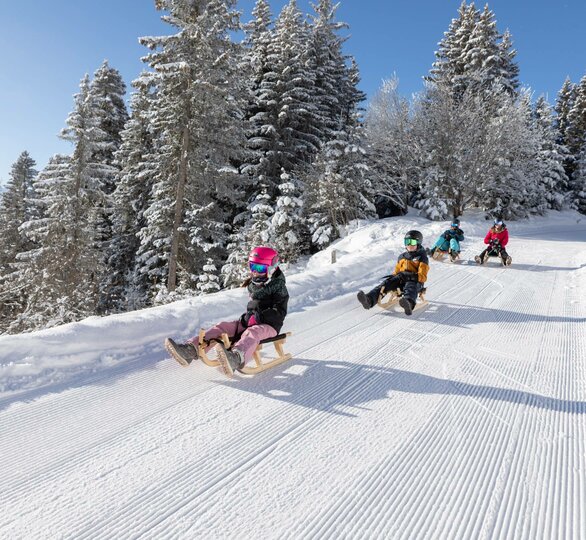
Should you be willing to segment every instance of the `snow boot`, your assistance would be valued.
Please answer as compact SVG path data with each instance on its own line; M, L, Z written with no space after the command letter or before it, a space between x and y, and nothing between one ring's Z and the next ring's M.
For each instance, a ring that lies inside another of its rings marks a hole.
M187 368L193 361L198 359L198 352L196 347L192 343L180 344L176 343L172 338L166 338L165 343L165 348L174 359L181 365Z
M226 349L223 343L219 343L214 346L217 353L218 359L223 371L226 376L232 378L235 371L241 369L244 365L244 353L236 348L230 350Z
M512 264L512 259L511 257L507 255L507 256L502 258L502 265L505 266L510 266L511 262Z
M478 255L474 257L475 262L480 265L483 264L483 261L479 255Z
M449 257L451 262L455 262L459 257L459 252L451 250L449 252Z
M399 304L404 310L405 314L409 316L412 314L414 306L414 302L404 296L402 296L399 302Z
M374 304L373 303L371 297L363 292L364 291L359 291L357 294L357 298L364 308L364 309L368 309L372 308Z

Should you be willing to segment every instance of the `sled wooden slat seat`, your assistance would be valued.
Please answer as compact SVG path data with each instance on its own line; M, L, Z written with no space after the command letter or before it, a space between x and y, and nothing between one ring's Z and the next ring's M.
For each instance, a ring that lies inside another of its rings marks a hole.
M246 366L239 370L243 373L248 374L254 374L259 373L284 362L291 358L292 354L284 352L283 346L287 339L291 334L291 332L286 332L273 337L262 340L257 347L253 355L255 366ZM220 362L209 358L205 349L207 345L204 338L205 334L205 330L201 329L199 335L198 352L200 357L205 364L212 367L220 366ZM263 344L273 343L277 356L264 362L263 362L260 354ZM221 341L228 350L232 344L228 335L223 333L220 338L211 341Z
M399 289L386 292L383 287L379 296L377 304L384 309L388 309L399 303L398 302L403 295L402 291ZM418 301L413 309L413 311L420 309L428 304L428 302L425 298L426 288L423 288L418 294Z

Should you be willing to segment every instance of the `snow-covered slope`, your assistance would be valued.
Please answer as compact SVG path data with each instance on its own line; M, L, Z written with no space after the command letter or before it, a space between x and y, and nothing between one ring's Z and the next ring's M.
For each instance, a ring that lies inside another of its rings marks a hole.
M0 538L586 538L586 307L586 223L579 214L565 212L510 225L513 266L432 263L428 285L429 308L410 317L377 309L366 311L356 302L356 290L374 285L393 268L404 231L416 227L423 231L428 246L445 226L412 216L362 224L335 245L287 273L291 302L285 329L294 332L286 347L295 356L290 362L257 376L226 380L219 371L200 364L186 369L167 358L161 343L167 334L183 340L216 320L238 316L246 301L244 290L234 290L129 314L99 318L31 334L0 337ZM476 216L464 216L464 259L480 252L488 223ZM331 265L331 250L336 249L337 262Z

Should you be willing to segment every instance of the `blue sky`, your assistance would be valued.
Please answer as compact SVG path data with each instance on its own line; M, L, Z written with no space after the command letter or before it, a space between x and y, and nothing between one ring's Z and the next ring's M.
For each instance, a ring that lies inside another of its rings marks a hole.
M23 150L28 150L40 170L55 152L70 153L72 146L57 137L73 107L73 96L78 90L79 82L85 73L92 75L105 59L121 73L127 85L138 75L143 67L140 58L147 52L137 41L138 36L169 34L169 26L161 22L153 0L56 0L49 2L36 0L0 1L0 183L7 180L11 166ZM421 90L423 77L429 71L437 45L457 12L461 0L341 0L337 18L350 24L346 51L357 59L362 78L361 88L370 96L380 87L381 81L395 73L400 80L399 91L405 95ZM586 0L492 0L487 3L495 14L499 31L510 30L517 50L521 84L531 87L535 95L547 94L550 102L554 102L566 76L577 83L586 72ZM243 21L249 21L255 0L239 0L239 8L243 13ZM271 0L274 15L288 0ZM297 0L304 12L311 12L309 0ZM485 2L475 2L476 7L482 8Z

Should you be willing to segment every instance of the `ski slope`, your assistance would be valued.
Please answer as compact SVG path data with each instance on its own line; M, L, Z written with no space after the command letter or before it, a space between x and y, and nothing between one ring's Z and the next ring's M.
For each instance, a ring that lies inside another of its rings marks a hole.
M586 218L570 211L510 224L512 267L504 268L493 259L484 267L430 261L427 308L410 317L376 308L365 311L356 300L356 290L373 286L394 266L405 230L418 227L430 246L447 223L431 223L414 215L356 224L345 239L286 272L292 302L284 330L294 332L286 346L294 359L260 375L226 379L218 370L199 364L184 369L167 357L161 343L167 335L183 340L216 320L238 316L247 300L244 290L232 290L148 310L85 321L31 334L0 337L0 538L21 539L333 538L518 539L586 539ZM469 260L482 249L487 222L474 214L463 217L463 258ZM337 262L331 265L331 250L336 248Z

